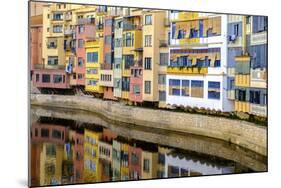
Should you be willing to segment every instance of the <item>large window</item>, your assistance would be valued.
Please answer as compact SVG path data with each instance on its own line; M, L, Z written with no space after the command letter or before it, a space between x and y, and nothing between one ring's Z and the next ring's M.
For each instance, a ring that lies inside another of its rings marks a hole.
M262 32L267 30L267 17L263 16L253 16L253 20L252 24L253 28L251 29L253 29L253 33L255 33Z
M153 58L149 57L146 57L145 60L145 64L144 69L151 69L151 59Z
M151 47L152 45L152 36L150 35L145 35L145 47Z
M150 94L151 92L151 81L145 81L145 94Z
M220 82L216 82L210 81L208 83L208 98L211 99L220 99Z
M189 89L190 81L188 80L182 80L182 96L190 96Z
M112 39L111 35L106 35L105 38L105 44L111 45L110 44L112 43Z
M42 82L45 83L50 83L50 75L48 74L43 74L42 77Z
M131 38L133 38L131 33L130 32L126 33L124 36L123 34L124 42L123 46L125 47L129 47L133 46L133 39Z
M194 97L199 98L203 98L204 94L203 95L204 91L204 82L202 81L192 80L191 83L191 96Z
M176 79L169 79L169 95L180 96L180 80Z
M88 52L87 55L87 62L92 63L97 63L98 61L98 52Z
M53 28L53 32L56 33L62 33L62 25L54 25Z
M145 25L152 25L152 15L146 15L145 18Z
M54 13L53 16L53 20L62 20L63 18L63 13Z
M248 101L247 98L247 91L244 89L239 89L235 90L235 99L239 101L244 101L242 102Z
M58 56L49 56L48 59L48 65L58 65Z

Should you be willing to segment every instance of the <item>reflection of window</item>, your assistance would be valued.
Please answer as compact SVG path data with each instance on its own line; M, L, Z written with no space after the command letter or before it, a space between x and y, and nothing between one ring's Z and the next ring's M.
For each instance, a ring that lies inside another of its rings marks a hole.
M174 79L170 79L169 82L169 95L181 96L180 95L180 80Z
M208 98L211 99L220 99L220 82L215 82L209 81L208 84Z
M203 85L203 81L192 80L191 83L191 95L192 97L203 98L203 89L204 91L203 87L204 83Z
M138 164L139 160L139 158L137 154L136 153L132 153L131 160L132 164Z
M145 59L145 63L144 68L147 69L151 69L151 59L153 58L148 57L150 58L146 57Z
M41 129L41 137L49 137L49 130L47 129Z
M189 96L190 95L189 92L189 82L191 81L187 80L182 80L182 96Z
M149 172L150 171L149 160L150 159L144 159L143 171L145 172Z
M46 155L49 156L56 156L56 146L53 144L49 145L46 145Z
M83 39L79 39L78 42L78 48L83 48L84 46L84 40Z
M53 130L52 133L52 137L54 138L61 139L61 132L57 130Z

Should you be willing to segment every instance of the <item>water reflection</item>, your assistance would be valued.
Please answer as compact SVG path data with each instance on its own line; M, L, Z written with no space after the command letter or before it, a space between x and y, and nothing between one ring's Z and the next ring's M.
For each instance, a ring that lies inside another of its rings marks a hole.
M52 185L77 183L98 182L160 178L188 176L250 172L255 171L236 162L196 152L158 144L146 142L141 139L120 135L115 131L106 127L93 124L79 122L71 120L46 117L41 117L32 123L31 132L31 186L46 185Z

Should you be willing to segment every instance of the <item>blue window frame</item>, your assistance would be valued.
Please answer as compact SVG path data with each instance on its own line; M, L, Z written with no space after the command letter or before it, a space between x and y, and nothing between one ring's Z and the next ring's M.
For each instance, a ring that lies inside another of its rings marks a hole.
M169 95L180 96L180 80L176 79L169 79Z

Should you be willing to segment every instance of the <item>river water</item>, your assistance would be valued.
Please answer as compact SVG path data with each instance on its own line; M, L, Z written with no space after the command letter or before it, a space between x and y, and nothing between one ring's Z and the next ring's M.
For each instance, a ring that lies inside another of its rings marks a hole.
M29 165L31 186L56 185L82 183L89 183L130 180L197 176L227 174L239 173L260 172L267 171L267 158L245 149L225 142L209 138L192 135L141 127L136 125L120 124L108 120L98 115L84 111L71 110L60 108L48 108L32 106L31 111L30 146L30 158Z

